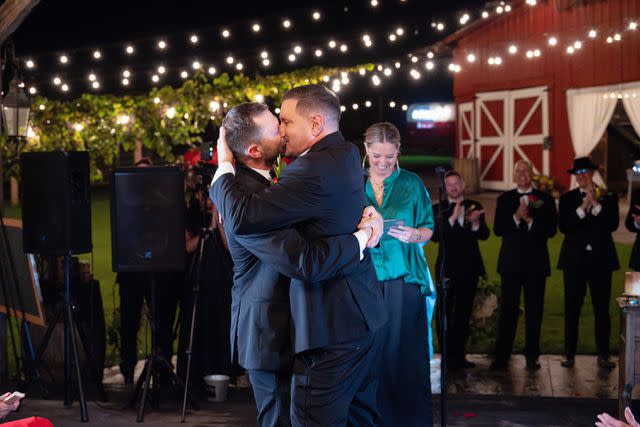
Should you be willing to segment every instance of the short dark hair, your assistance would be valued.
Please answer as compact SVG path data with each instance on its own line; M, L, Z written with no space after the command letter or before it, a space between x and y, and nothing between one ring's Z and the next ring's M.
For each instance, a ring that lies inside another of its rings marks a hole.
M463 179L460 173L454 170L450 170L446 172L444 176L445 179L452 176L457 177L461 180L463 180Z
M137 167L142 165L153 166L153 164L150 158L146 157L142 157L137 161L133 165Z
M332 91L322 85L313 84L298 86L286 91L283 97L283 101L290 99L294 99L298 101L296 108L297 113L316 113L319 109L325 116L326 120L339 123L340 115L341 114L339 97Z
M268 107L264 104L253 102L248 103L242 103L235 106L228 112L222 122L224 128L226 133L226 140L232 152L238 157L245 157L248 147L253 143L258 142L260 130L254 121L254 117L268 110Z

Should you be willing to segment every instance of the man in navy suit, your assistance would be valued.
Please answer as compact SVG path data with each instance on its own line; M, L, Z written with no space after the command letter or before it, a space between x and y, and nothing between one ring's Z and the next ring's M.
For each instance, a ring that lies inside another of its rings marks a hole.
M285 139L287 156L297 157L283 172L277 184L257 193L244 192L235 176L228 148L221 137L218 145L219 167L211 187L211 196L229 228L239 235L252 234L293 227L310 241L325 237L354 233L365 205L364 182L358 149L339 133L340 103L336 95L320 84L295 87L286 93L281 108L281 136ZM328 279L292 280L289 291L293 336L294 362L293 366L291 420L293 425L317 426L340 425L375 425L379 416L376 409L376 333L386 321L381 293L370 256L367 250L364 258L354 270L336 275Z
M252 235L238 235L229 227L225 227L229 249L234 261L234 285L232 289L232 325L231 332L232 354L237 355L239 364L247 369L258 409L258 425L272 427L289 425L289 395L292 361L289 298L290 278L280 273L303 280L311 279L322 280L359 265L362 254L371 233L367 220L363 220L360 231L352 234L332 237L309 243L293 228ZM238 162L236 168L237 180L247 192L257 192L271 185L270 173L275 159L282 147L278 119L269 112L266 105L257 103L244 103L230 109L222 124L227 141Z

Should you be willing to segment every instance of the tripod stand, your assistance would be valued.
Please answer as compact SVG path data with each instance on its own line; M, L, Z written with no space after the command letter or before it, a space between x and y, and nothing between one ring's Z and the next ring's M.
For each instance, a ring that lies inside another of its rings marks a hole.
M440 276L437 282L437 300L439 301L437 314L441 327L441 338L442 336L441 349L440 384L441 392L440 409L441 427L446 427L446 388L447 384L446 377L446 371L448 323L446 306L447 302L449 286L449 279L445 277L444 267L445 263L446 250L444 229L446 218L448 210L439 210L436 220L438 223L440 251ZM436 170L440 183L439 192L439 205L442 209L446 196L444 178L445 171L443 167L437 167Z
M196 318L197 318L197 308L199 300L200 290L200 281L201 263L206 239L211 235L211 231L207 228L200 228L197 243L196 256L193 260L191 270L194 282L193 287L193 302L188 345L186 350L187 358L187 364L185 378L185 387L183 397L181 415L181 422L185 422L185 417L189 386L192 356L192 352Z
M142 392L137 418L137 422L144 422L144 413L150 388L153 384L152 397L152 403L155 407L157 403L157 397L159 390L161 372L164 372L172 382L172 386L187 394L187 389L182 381L175 373L171 364L163 355L158 342L158 323L156 297L156 287L153 273L150 273L151 301L150 305L151 315L150 323L151 325L151 353L147 358L142 372L138 380L134 394L129 405L133 407L138 399L140 392ZM189 400L192 400L189 395Z
M6 255L10 272L7 271L5 263L0 258L0 284L5 305L7 312L7 328L9 332L17 370L18 373L23 372L23 377L20 386L22 389L30 380L30 366L34 365L36 359L29 327L26 317L22 295L19 285L17 273L15 264L2 211L0 209L0 224L2 248L0 253ZM14 329L11 324L11 315L17 316L18 310L21 316L21 323L22 335L21 340L22 346L22 359L18 357L14 334ZM41 381L39 369L35 368L34 372L36 381L39 383L43 396L47 393ZM18 304L17 311L12 296L15 296ZM25 354L29 356L30 360L28 365L25 359ZM14 295L9 295L10 289L13 289Z
M89 421L83 383L80 361L78 349L76 330L79 334L88 360L93 360L85 338L80 328L74 315L75 308L71 300L70 283L70 263L71 255L69 251L64 257L65 289L64 303L58 306L52 320L50 322L37 354L36 367L41 363L41 359L53 334L56 325L61 317L64 315L64 406L70 406L72 402L72 365L75 366L76 379L79 395L79 400L82 422L87 422Z

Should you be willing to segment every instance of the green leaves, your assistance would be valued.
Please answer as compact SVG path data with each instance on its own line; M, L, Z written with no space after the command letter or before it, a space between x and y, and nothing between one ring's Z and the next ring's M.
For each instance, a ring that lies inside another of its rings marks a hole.
M88 150L91 161L91 176L94 181L100 181L107 170L118 164L121 153L132 151L136 141L140 141L146 149L155 153L166 162L174 162L177 147L191 148L201 143L206 126L210 121L219 126L227 110L238 103L253 101L269 101L276 105L280 104L284 93L292 87L310 83L322 83L345 72L354 73L362 69L373 70L372 63L354 67L332 68L315 67L276 75L251 77L241 74L231 77L225 73L211 79L201 70L177 88L167 86L152 89L148 94L136 96L124 96L85 94L72 101L49 100L39 96L32 100L31 121L32 135L24 146L23 151ZM9 176L19 177L18 160L19 153L1 137L0 144L5 170Z

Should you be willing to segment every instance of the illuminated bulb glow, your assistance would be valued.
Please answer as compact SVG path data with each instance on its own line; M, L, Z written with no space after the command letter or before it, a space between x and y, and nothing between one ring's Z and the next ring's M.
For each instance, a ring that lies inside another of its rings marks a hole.
M322 55L322 50L318 49L316 49L314 53L316 57L321 57Z
M516 45L510 45L508 49L508 53L512 55L516 54L518 51L518 49Z
M133 54L134 52L134 47L130 45L128 46L127 46L125 51L126 51L127 54Z
M100 59L101 57L101 52L98 50L97 50L93 52L93 58L96 59Z
M316 11L314 11L312 15L312 19L316 21L318 21L321 17L321 16L320 12Z
M214 75L216 72L216 68L214 67L210 67L208 68L208 72L210 75Z
M551 46L556 46L558 42L557 38L552 36L548 40L548 44Z
M593 29L589 31L588 36L591 38L596 38L597 36L597 31Z
M199 39L197 35L194 34L190 36L190 41L193 45L194 44L198 43Z
M468 55L467 56L467 62L471 63L475 62L476 58L474 54L470 54Z

